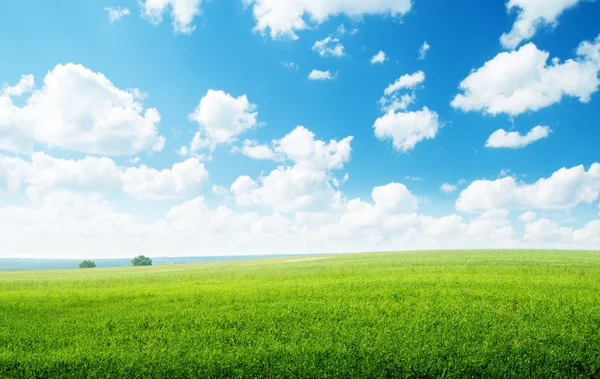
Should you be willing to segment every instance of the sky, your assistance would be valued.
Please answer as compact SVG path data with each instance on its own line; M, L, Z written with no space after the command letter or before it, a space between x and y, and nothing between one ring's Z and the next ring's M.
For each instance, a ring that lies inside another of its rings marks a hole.
M8 0L0 6L0 258L108 258L136 256L194 256L395 251L420 249L524 248L600 249L600 1L580 0L439 1L427 0L55 0Z

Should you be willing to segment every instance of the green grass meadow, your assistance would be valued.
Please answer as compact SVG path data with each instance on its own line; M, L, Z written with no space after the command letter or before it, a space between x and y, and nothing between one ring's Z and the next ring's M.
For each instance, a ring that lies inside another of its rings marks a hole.
M362 254L306 257L133 268L64 270L28 272L0 272L0 378L223 378L391 378L600 378L600 252L534 251L451 251Z

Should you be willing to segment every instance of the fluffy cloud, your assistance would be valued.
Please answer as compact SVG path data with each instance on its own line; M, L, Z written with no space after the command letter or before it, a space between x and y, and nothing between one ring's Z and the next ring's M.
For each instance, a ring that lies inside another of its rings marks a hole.
M486 143L486 147L497 148L521 148L541 139L548 137L551 131L549 127L545 126L536 126L525 135L524 136L517 132L508 132L502 129L495 131L488 139Z
M504 113L513 117L528 111L536 111L559 102L564 97L573 97L582 102L588 102L599 87L598 73L600 69L600 35L594 42L584 41L578 46L576 59L569 59L562 63L556 57L548 64L549 53L538 49L533 43L529 43L514 51L501 53L470 74L459 84L464 93L456 95L451 104L456 108L466 111L481 111L493 115Z
M393 17L399 17L411 10L412 0L377 0L367 1L345 0L332 0L328 1L316 0L292 0L288 1L272 0L244 0L245 5L251 6L256 23L255 30L264 34L268 29L272 38L286 38L297 39L296 31L307 29L312 24L319 24L324 22L332 16L343 14L353 18L374 14L389 15Z
M342 194L335 190L332 181L331 171L342 169L344 165L350 158L352 137L347 137L339 141L333 140L327 142L316 140L314 134L301 125L280 140L273 142L273 148L269 150L286 160L293 162L292 166L280 166L266 176L261 177L256 181L247 176L240 176L231 186L230 190L234 195L237 203L242 206L259 205L269 207L277 211L288 212L317 207L323 209L328 209L339 203Z
M34 153L29 161L20 158L0 156L0 191L17 192L22 186L27 186L27 193L31 196L36 196L40 193L54 192L60 190L108 193L117 190L121 190L138 199L162 199L186 197L198 191L208 180L208 173L203 164L194 158L173 165L172 169L165 169L161 171L144 166L127 168L119 167L112 159L104 157L86 157L80 160L62 159L52 157L44 153Z
M592 246L600 244L600 220L592 221L588 223L581 229L576 229L568 227L561 227L556 222L546 219L541 219L526 225L524 241L546 242L555 244L558 243L573 243L579 245Z
M386 55L384 51L380 51L372 57L370 61L371 64L381 64L385 62L387 60Z
M253 159L262 160L272 160L276 158L276 155L269 145L259 144L255 141L245 140L242 147L234 149L234 151L238 151L247 156Z
M174 164L171 169L156 170L143 165L137 168L129 168L122 175L123 191L138 199L145 199L160 200L179 197L187 197L198 191L208 180L209 175L203 164L193 157L183 162Z
M439 120L438 114L425 107L418 111L400 112L397 110L404 110L415 101L416 97L414 93L410 94L406 93L399 97L398 92L402 90L415 89L425 81L425 75L422 71L418 71L412 74L407 74L402 76L384 90L384 96L378 101L385 114L377 119L373 125L375 136L381 140L391 139L395 149L403 152L407 152L413 149L417 143L426 139L432 139L437 135L438 131L443 125Z
M335 78L335 74L332 74L329 70L325 71L321 71L316 69L313 69L310 73L308 77L311 80L331 80Z
M108 12L109 18L109 22L112 23L119 20L125 16L129 15L130 13L129 9L125 7L126 8L116 7L105 7L104 9Z
M516 11L517 18L510 32L502 34L500 41L505 48L512 49L516 48L522 41L532 38L541 26L548 25L552 27L556 27L558 17L566 10L580 3L583 0L553 0L549 1L529 0L509 0L506 4L508 12Z
M433 139L442 125L439 120L437 113L430 111L426 106L421 109L422 110L409 112L398 112L390 111L376 120L374 126L375 136L382 140L391 139L395 149L403 152L407 152L413 149L420 142L426 139Z
M15 152L31 152L36 145L47 146L91 154L114 155L132 155L144 150L159 151L163 148L165 138L158 134L159 113L154 107L144 111L139 90L124 91L117 88L102 74L93 72L83 66L71 64L58 65L45 76L43 87L34 91L33 75L25 75L15 87L5 87L0 98L0 149ZM14 104L11 97L25 94L30 93L23 107Z
M161 23L163 19L163 14L170 9L170 14L174 31L178 33L190 34L195 30L195 26L192 23L195 17L200 14L200 10L201 0L142 0L140 4L143 16L156 25Z
M344 46L340 42L339 38L329 36L324 39L315 42L312 48L312 50L318 53L322 57L339 57L344 56Z
M193 113L189 115L189 119L197 123L200 129L195 134L190 147L190 152L195 153L204 148L209 148L213 149L219 144L227 144L233 142L241 134L249 129L255 128L258 124L257 118L256 105L251 103L245 94L236 98L220 90L216 91L211 89L206 93Z
M494 209L562 209L567 210L573 208L581 203L591 203L598 199L600 192L600 163L594 163L588 170L582 165L571 168L562 168L554 173L548 178L543 178L532 184L518 183L514 177L507 176L493 181L487 180L478 180L470 184L460 195L456 203L456 209L466 212L479 212Z
M425 41L424 41L419 50L419 59L421 60L425 59L427 53L430 48L430 45Z

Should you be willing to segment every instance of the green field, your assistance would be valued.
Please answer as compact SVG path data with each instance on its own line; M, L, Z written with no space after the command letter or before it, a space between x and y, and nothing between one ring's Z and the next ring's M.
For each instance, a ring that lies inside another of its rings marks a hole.
M136 378L147 377L176 378L205 377L356 378L373 377L600 378L600 253L553 251L451 251L344 255L315 258L285 258L269 260L132 268L21 272L0 272L0 378L27 377L33 378L86 377Z

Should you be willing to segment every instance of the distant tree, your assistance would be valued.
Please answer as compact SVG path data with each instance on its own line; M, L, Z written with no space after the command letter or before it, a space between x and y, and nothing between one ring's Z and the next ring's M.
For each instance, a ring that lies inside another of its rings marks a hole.
M131 263L132 266L152 266L152 260L149 258L142 255L141 255L134 258Z
M95 262L90 260L84 260L79 264L79 268L95 268L96 266Z

